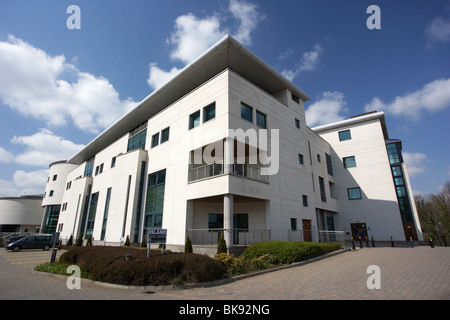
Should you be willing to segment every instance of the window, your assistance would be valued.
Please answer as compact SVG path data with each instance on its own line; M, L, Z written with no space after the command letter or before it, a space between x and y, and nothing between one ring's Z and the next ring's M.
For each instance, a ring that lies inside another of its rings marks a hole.
M362 190L358 187L354 188L349 188L347 189L348 195L348 199L351 200L362 199L361 191Z
M66 185L66 190L68 190L72 187L71 186L72 181L69 181Z
M298 154L298 158L299 164L302 164L303 166L304 162L304 156L302 154Z
M86 163L84 175L86 177L91 177L93 172L94 166L94 158L90 159L89 159Z
M329 154L325 153L326 158L327 170L328 174L332 176L333 176L333 172L331 156Z
M155 134L152 137L152 141L151 146L152 148L157 146L159 143L159 132Z
M234 214L233 216L234 228L235 230L244 231L248 232L248 214L244 213L246 214ZM211 229L223 229L224 225L224 221L223 220L224 215L222 214L210 213L208 215L208 228ZM234 238L234 242L239 239ZM237 233L235 233L236 237Z
M265 129L267 128L266 121L266 115L258 111L256 111L256 122L257 126L261 127L261 128Z
M110 200L111 196L111 188L108 188L107 191L107 195L105 204L103 220L102 225L101 235L100 240L105 240L105 235L106 231L107 221L109 209Z
M321 200L322 202L326 202L326 194L324 184L324 179L321 177L319 177L319 184L320 188Z
M100 166L99 173L100 175L103 171L104 166L103 162Z
M215 102L214 102L203 109L203 121L204 123L210 120L215 118Z
M99 173L99 166L97 166L95 170L95 175L96 177Z
M338 132L339 136L339 139L340 141L351 140L351 135L350 130L344 130L346 131L342 131Z
M94 225L99 195L99 192L97 192L92 194L89 208L89 212L88 214L86 228L85 237L87 237L93 234Z
M130 130L130 134L128 142L127 152L137 149L144 149L145 147L147 131L147 121L146 121L131 131Z
M250 122L253 122L253 108L244 104L245 103L241 103L241 118L246 120Z
M297 229L297 219L295 218L291 218L291 230L296 231Z
M343 162L344 168L347 168L356 167L356 163L355 158L354 156L349 156L351 157L345 157L343 158Z
M299 97L293 94L291 94L291 97L294 102L299 103Z
M400 144L398 143L392 143L386 145L388 155L390 164L395 164L403 162L403 160L401 154Z
M320 164L321 161L321 157L320 154L317 154L317 160Z
M51 180L56 181L57 179L57 175L53 175L53 179Z
M302 195L302 202L304 207L307 207L308 205L308 196L306 195Z
M50 190L49 195L49 197L53 197L54 193L54 190Z
M199 125L200 125L200 110L199 110L189 116L189 129L191 129Z
M300 121L297 119L295 119L295 124L296 128L299 128L300 130Z
M116 163L116 157L113 157L111 160L111 168L114 168Z
M163 206L164 201L166 170L165 169L148 175L148 184L146 201L145 210L145 227L162 227Z
M161 143L163 143L169 140L169 131L170 127L167 128L163 130L162 129L161 136Z

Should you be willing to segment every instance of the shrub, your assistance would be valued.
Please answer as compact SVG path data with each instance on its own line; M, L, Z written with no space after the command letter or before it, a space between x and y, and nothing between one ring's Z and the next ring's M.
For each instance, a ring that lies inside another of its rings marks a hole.
M86 246L92 246L92 235L89 235L86 243Z
M77 247L81 247L83 242L82 234L80 233L79 237L77 238L76 245Z
M255 271L262 270L266 269L270 267L270 259L268 255L264 255L260 257L250 259L246 259L245 257L236 257L227 253L221 253L214 256L214 260L215 259L221 262L224 266L227 274L232 275L236 275L243 274Z
M66 244L68 246L73 246L73 235L71 235L68 240Z
M130 247L128 246L130 246L130 242L129 235L127 235L126 240L124 246Z
M146 236L143 236L140 247L142 248L146 248L147 247L147 243Z
M185 247L185 248L184 252L187 253L193 253L193 249L191 240L188 235L186 240Z
M226 242L224 238L224 233L222 232L218 243L217 250L217 254L226 253L227 253L227 246Z
M320 243L296 241L267 241L254 244L246 249L241 256L247 259L251 259L261 257L268 254L272 263L281 264L288 264L309 259L332 251L339 250L340 246L339 243Z
M152 250L148 259L146 251L138 248L124 247L112 247L94 246L71 249L61 255L59 261L73 264L82 263L85 271L89 273L92 280L125 285L162 285L205 282L216 280L223 278L225 270L221 263L205 255L178 253L172 253L170 252L162 254L157 250ZM125 254L131 254L133 258L129 261L125 260Z

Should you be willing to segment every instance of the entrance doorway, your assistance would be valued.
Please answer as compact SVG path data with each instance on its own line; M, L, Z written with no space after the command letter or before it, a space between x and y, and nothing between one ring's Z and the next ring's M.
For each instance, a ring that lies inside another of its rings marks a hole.
M311 220L309 219L302 219L302 223L303 235L304 241L309 242L313 241L312 240L311 227Z
M361 238L362 239L366 239L368 236L366 223L351 223L352 236L355 240L359 239L360 236Z
M403 225L405 236L407 241L409 241L411 239L415 241L417 241L418 240L416 230L414 223L415 222L404 222Z

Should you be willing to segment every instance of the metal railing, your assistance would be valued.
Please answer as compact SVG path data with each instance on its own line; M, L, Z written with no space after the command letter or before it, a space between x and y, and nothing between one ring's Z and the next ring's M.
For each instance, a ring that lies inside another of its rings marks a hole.
M289 241L300 241L323 242L340 242L341 249L345 247L344 231L314 230L289 230Z
M222 232L227 231L232 232L233 236L233 245L250 245L259 242L266 241L270 241L270 230L264 229L199 229L187 229L187 235L190 238L193 245L217 245L221 236Z
M211 163L213 164L205 165L189 169L189 173L188 180L190 182L225 174L224 167L223 163ZM261 175L261 168L259 167L247 164L231 164L229 174L240 176L259 181L268 182L268 175Z

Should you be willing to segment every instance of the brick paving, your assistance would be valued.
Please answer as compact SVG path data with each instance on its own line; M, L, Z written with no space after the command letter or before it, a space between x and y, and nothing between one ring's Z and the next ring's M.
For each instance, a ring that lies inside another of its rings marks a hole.
M416 247L414 248L366 248L344 253L305 265L272 272L248 278L220 286L208 288L200 288L170 292L171 297L176 296L180 298L211 299L290 300L307 299L348 300L378 300L382 299L395 300L409 300L413 299L424 300L450 300L450 248L442 247ZM366 282L373 273L366 273L369 265L377 265L380 269L381 289L368 289ZM166 292L158 292L162 297Z

